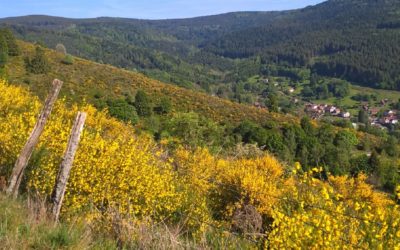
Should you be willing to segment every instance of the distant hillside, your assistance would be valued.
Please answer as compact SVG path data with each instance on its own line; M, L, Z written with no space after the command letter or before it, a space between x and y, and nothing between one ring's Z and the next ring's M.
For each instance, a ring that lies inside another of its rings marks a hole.
M62 92L62 94L71 100L80 102L84 100L94 103L100 99L105 100L109 98L117 98L132 95L140 88L150 95L155 103L159 101L162 97L167 97L171 100L175 110L185 112L194 111L215 121L226 123L238 123L246 119L261 123L270 120L274 120L283 122L295 120L294 117L270 113L265 110L245 105L235 103L222 99L157 81L148 78L141 74L116 68L108 65L94 63L83 59L75 58L74 65L66 65L61 63L63 56L52 50L46 50L46 56L49 58L51 71L47 74L40 74L38 75L27 73L24 66L24 57L33 53L35 47L31 44L21 42L22 54L21 56L11 58L7 66L7 72L10 82L23 83L29 86L30 90L43 98L46 93L53 78L59 78L65 82Z
M340 77L359 84L377 88L400 89L400 56L400 31L399 27L400 3L395 0L330 0L317 5L298 10L277 12L241 12L195 18L167 20L146 20L119 18L72 19L46 16L30 16L0 19L0 23L10 25L20 38L32 42L39 41L53 49L57 43L65 44L69 52L74 55L99 62L103 62L124 68L138 70L154 78L189 88L209 90L209 86L223 82L227 83L239 81L256 74L266 74L265 67L272 64L288 67L306 67L323 76ZM261 61L254 62L254 57L259 57Z
M265 23L281 14L277 12L244 12L189 19L166 20L154 21L120 18L73 19L45 16L30 16L0 19L0 23L4 23L12 27L17 35L26 41L43 43L53 49L57 43L64 43L71 54L99 62L104 62L119 67L141 71L155 78L189 88L198 88L197 82L204 89L204 84L213 83L225 80L225 75L234 70L235 64L233 60L220 57L200 49L199 45L222 34L226 34L235 30L245 29Z
M396 28L400 15L400 2L395 0L380 0L376 1L360 0L330 0L318 5L289 13L265 25L240 31L235 31L229 34L223 35L203 45L206 51L232 58L244 58L259 55L268 63L272 62L283 65L288 65L300 67L308 67L321 75L336 77L341 77L353 82L368 86L392 89L400 89L399 67L400 63L400 29Z

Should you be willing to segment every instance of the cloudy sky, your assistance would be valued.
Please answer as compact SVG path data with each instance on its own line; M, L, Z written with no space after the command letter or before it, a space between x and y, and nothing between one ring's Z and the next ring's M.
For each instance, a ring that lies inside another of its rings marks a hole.
M33 14L42 14L69 17L97 17L102 16L123 17L152 19L181 18L223 13L234 11L252 11L283 10L299 8L323 2L323 0L95 0L0 0L0 17L19 16Z

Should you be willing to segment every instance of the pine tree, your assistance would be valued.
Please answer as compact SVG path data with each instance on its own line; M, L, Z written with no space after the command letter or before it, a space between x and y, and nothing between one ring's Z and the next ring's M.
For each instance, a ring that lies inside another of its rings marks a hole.
M152 107L149 99L147 95L144 91L140 90L136 93L135 100L135 107L137 112L139 116L142 116L147 117L152 115Z
M35 74L42 74L46 73L50 70L50 66L48 60L45 55L44 49L42 47L38 46L37 45L35 54L32 59L28 58L25 59L26 67L27 71L28 71Z
M5 28L0 30L0 33L3 34L5 40L7 44L8 50L8 55L11 56L16 56L20 55L21 52L16 40L16 39L11 30L7 28Z
M155 109L155 111L159 114L166 114L170 112L172 108L172 105L170 99L163 97L160 102L160 103Z
M358 115L358 122L365 124L369 123L368 122L368 114L364 109L360 109Z
M277 98L275 94L269 94L266 100L265 99L265 104L270 111L273 112L279 112L279 109L278 102Z
M0 34L0 68L4 68L4 67L7 62L8 58L8 47L5 39L3 35Z

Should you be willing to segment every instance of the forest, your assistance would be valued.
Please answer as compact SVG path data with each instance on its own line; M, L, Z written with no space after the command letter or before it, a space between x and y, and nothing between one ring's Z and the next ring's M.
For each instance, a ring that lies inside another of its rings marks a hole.
M43 16L31 16L0 19L0 23L11 27L19 38L32 42L39 42L53 48L59 43L67 44L71 54L92 60L142 72L154 78L189 88L209 90L209 86L222 82L228 83L237 82L262 72L263 66L272 65L307 68L323 76L338 77L356 84L377 88L400 90L399 77L399 31L397 26L399 3L394 0L383 1L337 0L330 0L317 5L298 10L277 12L242 12L188 19L166 20L146 20L118 18L72 19ZM243 64L248 66L251 70L242 70Z

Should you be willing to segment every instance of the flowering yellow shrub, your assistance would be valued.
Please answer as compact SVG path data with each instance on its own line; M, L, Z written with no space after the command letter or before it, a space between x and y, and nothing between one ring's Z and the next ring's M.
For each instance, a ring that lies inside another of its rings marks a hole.
M395 193L396 191L396 199L399 200L400 200L400 186L399 184L396 188Z
M63 207L63 216L80 213L90 220L97 219L109 224L115 213L141 224L141 219L150 217L152 221L163 221L184 224L185 230L195 236L205 232L209 226L219 229L229 226L236 211L248 205L254 207L264 220L264 241L267 248L276 249L310 248L337 249L369 248L376 249L395 249L400 247L400 207L386 195L375 190L366 183L366 176L361 175L356 178L328 176L323 182L322 169L315 168L308 172L302 172L300 164L291 174L284 174L284 167L273 157L267 154L250 159L235 159L212 156L206 148L189 151L179 146L171 156L146 135L136 135L132 127L109 117L105 112L99 112L89 105L67 107L64 100L60 100L56 105L49 120L26 174L28 188L43 195L50 196L74 118L79 109L89 113L75 159L68 184ZM0 176L7 176L36 121L41 106L40 101L21 88L9 86L0 80ZM399 186L395 191L398 199L400 192Z
M264 157L253 159L241 159L229 161L221 171L217 179L221 185L218 190L222 199L228 193L232 193L232 195L236 200L227 206L227 211L228 215L232 215L235 209L240 208L244 205L249 204L254 206L260 214L270 216L277 201L276 197L280 195L280 186L282 181L283 169L281 165L274 157L268 155L262 156ZM221 204L222 203L227 201L220 200Z
M365 183L365 175L354 179L346 177L329 177L329 182L324 182L314 178L321 170L315 169L310 172L296 175L294 185L287 187L279 208L273 209L274 217L273 228L268 237L267 245L273 249L291 248L332 249L353 249L357 248L368 249L392 249L400 246L400 213L399 208L394 202L383 195L374 191L371 186Z
M40 109L40 105L36 98L29 97L28 92L20 88L6 85L4 80L0 80L0 175L9 175L13 165L18 155L30 133L36 121L37 117L36 115Z
M273 157L266 155L264 157L253 159L219 159L213 156L205 149L199 149L194 152L189 152L179 148L174 156L178 167L178 171L182 177L186 179L187 185L198 194L200 200L207 198L213 212L225 218L230 218L237 209L249 204L254 206L260 214L264 215L271 216L273 208L277 201L276 197L280 195L279 186L282 180L283 169L280 163Z
M28 187L44 195L50 195L52 190L62 155L65 149L74 118L78 110L83 110L88 113L88 117L78 150L76 155L67 189L63 210L70 212L88 210L89 206L93 206L100 211L110 206L116 206L122 212L137 216L150 216L158 217L168 215L180 206L180 196L175 187L175 175L169 164L158 159L156 146L151 139L145 136L136 136L130 127L108 117L102 112L98 112L92 107L86 105L82 107L72 106L67 109L62 99L56 105L41 137L38 148L44 151L37 165L28 170ZM19 88L8 86L2 81L0 87L0 149L2 166L6 164L12 165L33 127L41 105L38 100L29 96L27 92Z

